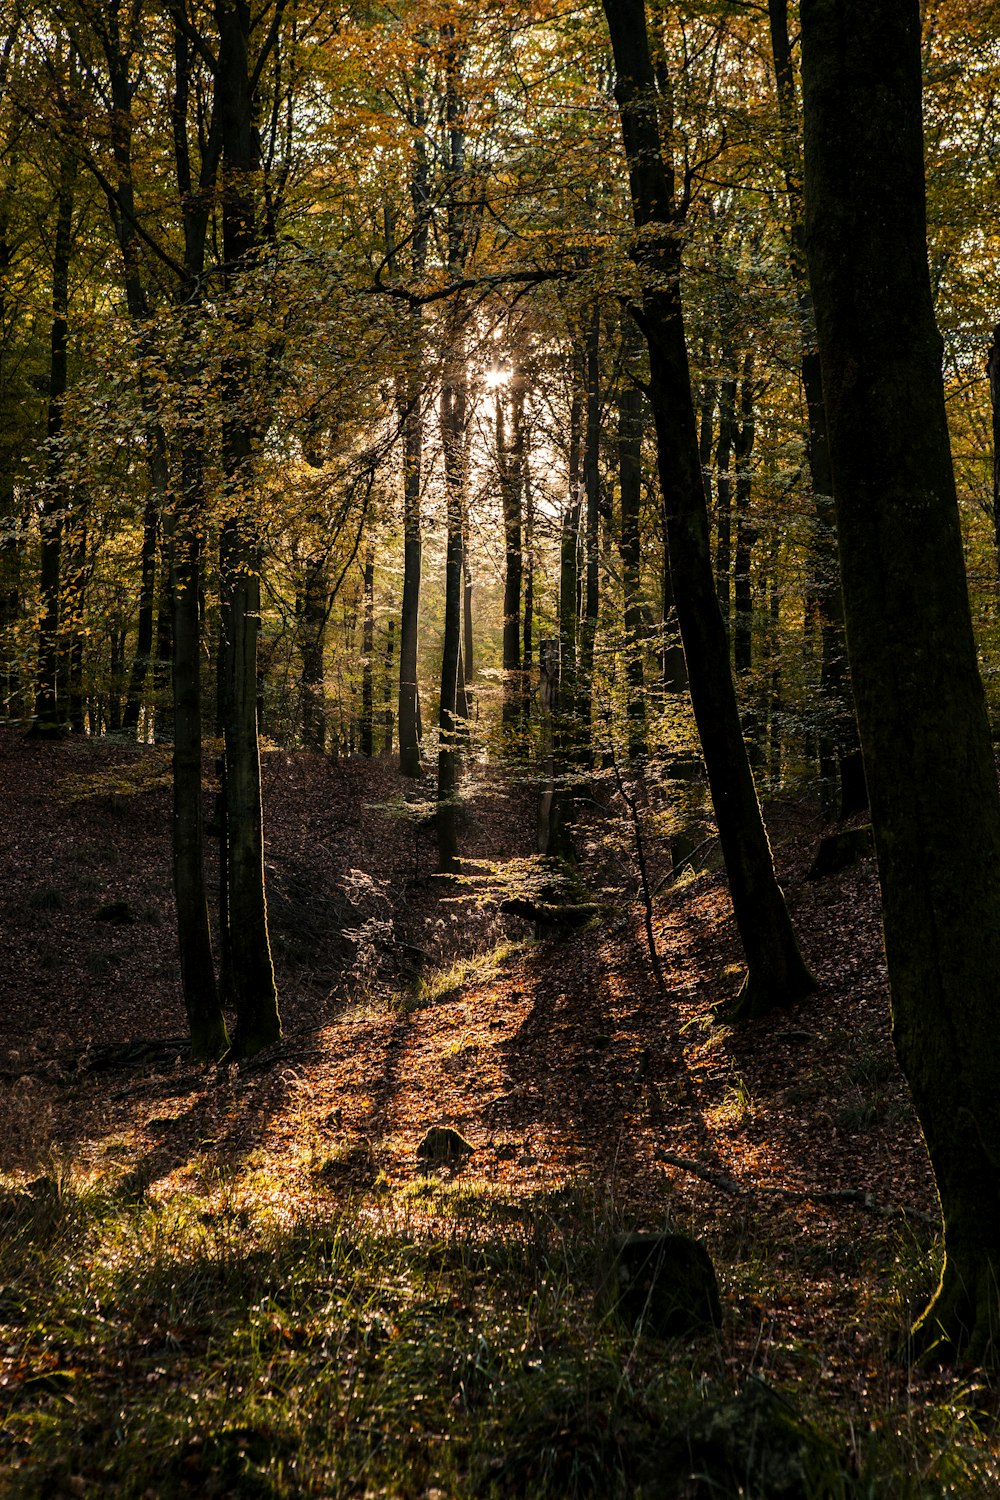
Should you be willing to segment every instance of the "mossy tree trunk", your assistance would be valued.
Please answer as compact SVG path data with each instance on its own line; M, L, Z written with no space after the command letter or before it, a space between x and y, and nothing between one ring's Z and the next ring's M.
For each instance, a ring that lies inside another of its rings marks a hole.
M972 626L941 373L942 343L936 326L927 260L921 117L921 30L918 0L802 0L806 238L828 418L849 652L880 876L895 1044L926 1139L944 1218L945 1260L939 1289L914 1330L915 1343L997 1366L1000 1331L1000 1008L1000 799Z
M650 399L653 411L672 580L694 716L697 723L736 920L749 970L742 989L727 1013L736 1019L796 1003L816 987L801 955L775 871L743 738L729 656L728 639L713 575L709 527L680 296L682 205L675 200L673 168L660 143L670 138L673 111L666 77L658 89L649 49L643 0L604 0L617 72L616 90L628 162L636 237L633 251L643 286L641 305L636 310L650 353Z

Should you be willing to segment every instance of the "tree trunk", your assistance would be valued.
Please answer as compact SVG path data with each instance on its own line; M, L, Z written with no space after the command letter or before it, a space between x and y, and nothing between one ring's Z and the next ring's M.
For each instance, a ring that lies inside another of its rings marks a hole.
M304 563L304 577L297 605L297 635L302 664L299 689L303 747L312 753L323 754L326 741L325 652L329 585L327 552L323 551L307 557Z
M40 591L41 599L33 735L45 738L58 737L67 730L67 705L60 701L61 593L62 544L69 510L69 497L62 446L63 410L67 386L69 275L73 244L73 220L78 159L68 142L62 142L52 268L52 305L47 427L47 462L46 491L40 518Z
M369 541L364 564L362 650L362 693L360 735L360 753L367 758L374 756L374 582L374 544Z
M788 21L788 0L768 0L770 35L780 119L780 148L789 214L790 265L795 289L801 346L801 375L807 415L808 455L816 512L813 540L814 593L820 616L821 659L820 688L823 721L817 739L823 814L832 818L838 811L841 819L853 816L868 805L853 703L844 628L844 606L838 554L828 433L812 296L808 282L803 234L803 210L798 111Z
M400 669L398 727L400 770L405 776L418 777L422 774L420 746L417 658L422 545L420 507L422 444L422 423L419 384L414 381L410 391L409 402L404 419L403 446L404 478L404 551L400 630Z
M634 322L629 318L623 328L624 368L618 400L618 446L620 497L620 552L622 560L629 758L633 761L644 758L646 753L645 704L642 615L640 585L641 540L640 529L641 493L641 457L643 422L643 392L631 377L628 367L634 354L637 335Z
M143 532L140 559L140 583L136 646L129 680L126 704L122 718L122 730L135 736L138 732L143 696L152 656L156 587L156 562L160 516L167 480L163 432L159 430L150 436L151 454L149 460L151 490L144 507Z
M152 713L154 743L171 743L173 739L173 712L171 690L171 681L173 646L173 611L171 567L167 537L161 536L160 585L157 613L154 672L154 699Z
M752 488L751 459L755 435L755 426L753 372L754 356L751 349L745 355L741 377L740 396L740 425L734 432L736 541L734 557L734 666L738 677L748 676L752 668L752 554L757 532L750 520L749 512Z
M194 1058L209 1062L227 1053L229 1042L215 974L204 867L204 836L202 802L201 642L199 599L201 538L204 531L204 503L200 433L187 432L182 439L182 502L170 522L173 617L173 690L174 714L173 801L173 878L177 913L182 987Z
M654 416L673 585L694 714L699 731L736 920L748 965L747 978L729 1013L737 1017L763 1014L778 1006L791 1005L816 988L802 958L778 883L742 736L726 632L713 577L709 530L680 298L681 226L674 201L673 168L661 152L660 110L665 114L663 139L670 139L670 99L658 92L649 51L643 0L604 0L618 74L616 90L629 166L631 195L637 235L633 251L643 285L640 319L650 351L650 395Z
M89 578L88 553L87 498L78 491L71 524L65 540L65 580L63 604L64 618L60 656L65 669L67 717L71 734L83 735L86 730L83 675L85 595Z
M1000 593L1000 323L994 328L986 367L990 389L992 426L993 469L992 480L992 520L993 524L996 585Z
M420 511L423 426L422 401L423 359L422 311L419 303L413 302L409 309L408 366L399 403L403 426L404 505L404 561L400 619L398 736L401 773L409 777L420 777L423 771L420 748L421 730L418 678L418 644L421 571L421 516ZM428 122L422 70L417 71L409 120L413 133L414 163L409 185L413 222L410 272L415 282L424 274L427 256L430 208L430 167L424 130ZM391 264L394 260L394 248L390 242L386 250Z
M577 680L577 731L579 738L578 752L582 764L589 768L593 763L593 682L599 603L600 422L601 410L600 361L600 310L596 300L590 311L585 354L586 418L583 457L583 478L586 503L584 545L585 567L585 588Z
M522 517L520 483L520 456L517 451L518 428L516 422L512 423L513 437L511 444L507 442L502 394L498 386L495 401L496 445L505 538L505 560L502 647L504 689L502 720L505 729L510 733L520 721L522 694L521 670ZM518 398L518 392L512 388L512 405Z
M462 517L464 509L466 384L462 352L455 347L450 358L451 368L441 394L441 424L445 471L447 526L444 635L440 690L437 812L439 867L441 873L452 873L458 864L457 797L459 751L458 693L461 662L461 642L463 587Z
M559 628L560 656L558 679L559 699L556 733L557 760L561 772L575 758L577 749L576 717L577 697L577 662L579 611L579 560L582 501L580 490L580 464L582 441L582 392L574 388L570 408L568 502L562 516L560 554Z
M735 422L736 380L728 373L719 386L719 426L716 453L716 584L723 620L728 633L730 616L732 553L732 480L731 469ZM732 349L724 348L723 357L728 367L734 358Z
M382 754L387 758L392 756L394 725L394 718L392 706L392 687L395 622L391 616L387 622L387 630L384 669L383 710L383 745Z
M970 1363L998 1364L1000 1316L1000 1097L996 1085L1000 1049L1000 799L972 626L941 373L942 344L935 322L927 258L921 119L921 32L918 0L802 0L806 242L822 360L851 668L879 868L895 1044L922 1125L939 1192L944 1222L945 1258L940 1286L913 1332L918 1349L961 1353Z
M228 506L220 537L220 595L228 893L228 919L231 936L232 982L237 1015L234 1049L239 1056L250 1056L279 1039L281 1032L268 931L263 862L263 829L257 713L257 653L260 613L260 545L252 472L256 422L250 410L254 385L249 358L238 349L225 357L223 375L222 459ZM259 145L253 119L248 52L250 16L246 0L215 0L219 38L215 106L222 118L222 220L230 319L236 344L245 336L245 314L239 306L238 274L249 267L256 248L255 190L260 173Z

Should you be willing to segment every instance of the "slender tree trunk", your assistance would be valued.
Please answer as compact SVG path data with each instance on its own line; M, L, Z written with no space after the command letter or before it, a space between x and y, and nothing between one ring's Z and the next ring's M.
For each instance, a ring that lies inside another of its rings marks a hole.
M422 542L421 536L420 499L422 446L422 420L418 385L413 391L405 420L403 439L404 461L404 552L400 636L400 680L398 724L400 768L404 776L419 777L422 773L420 748L417 655Z
M513 423L513 442L508 445L505 429L503 399L498 386L495 399L495 430L505 541L505 560L502 647L504 686L502 720L506 731L511 732L520 721L522 700L521 621L522 563L522 499L520 489L520 456L517 451L517 424ZM518 392L511 390L512 403L518 399Z
M369 541L364 564L362 654L362 693L360 737L360 753L368 759L374 755L374 566L374 544Z
M160 583L157 613L154 669L153 738L155 743L171 743L173 738L173 711L171 689L173 642L173 615L172 582L168 540L164 534L161 538Z
M616 92L629 164L631 194L637 234L634 253L643 285L641 320L650 351L650 395L654 416L673 585L694 714L699 731L736 920L748 965L747 979L729 1013L740 1018L794 1003L816 988L802 957L777 880L743 739L729 657L728 642L712 571L709 530L679 288L681 248L671 163L662 156L661 139L670 139L670 97L658 91L649 51L643 0L605 0L617 74ZM661 136L660 111L666 127Z
M73 245L73 219L78 166L75 154L67 140L61 148L52 270L52 305L47 427L47 462L46 491L40 518L40 588L41 600L33 734L43 738L61 736L67 728L67 705L60 701L61 595L62 546L70 505L62 447L63 411L67 387L69 276Z
M992 511L996 580L997 589L1000 594L1000 323L993 331L986 369L989 381L991 404L993 461L992 486Z
M453 350L451 369L441 394L441 422L444 453L447 521L444 636L440 692L437 809L439 867L442 873L454 872L458 862L457 815L457 794L459 751L458 694L460 670L463 580L462 518L464 509L464 451L466 400L465 374L460 350Z
M302 724L302 741L305 749L318 755L324 752L326 740L325 654L329 586L327 553L323 551L305 558L302 589L298 600L297 619L298 645L302 663L300 682L300 713Z
M620 494L620 552L622 557L629 759L634 762L645 757L646 749L643 627L640 585L641 543L640 524L641 496L641 457L643 421L641 388L630 378L628 367L637 337L634 323L630 318L622 331L626 358L618 404L618 447Z
M594 667L599 605L600 422L601 412L600 357L600 310L596 301L591 310L587 334L585 362L586 397L586 419L583 464L584 491L586 500L584 549L585 553L585 591L579 655L577 725L580 742L579 752L583 764L590 768L593 762L592 716Z
M83 683L84 619L87 584L89 579L87 505L86 497L78 493L73 509L72 525L65 538L65 581L63 606L64 616L60 658L65 665L67 716L71 733L81 735L86 732L86 714Z
M580 480L583 402L581 392L576 388L571 398L569 448L569 493L561 524L559 618L560 661L559 668L559 709L556 730L557 771L562 773L576 756L578 744L576 715L577 701L577 666L579 611L579 562L582 501Z
M734 435L736 540L734 556L734 665L738 677L748 676L752 669L752 554L757 532L750 519L750 505L752 489L751 460L755 436L754 388L753 377L754 355L751 349L745 354L740 385L740 424Z
M415 778L422 775L420 709L418 679L419 604L422 560L420 499L423 432L422 395L423 369L422 307L415 301L409 309L409 363L400 404L403 425L404 507L404 558L399 647L400 681L398 723L400 770L404 775ZM427 122L423 69L418 69L410 118L413 135L414 163L409 185L413 222L410 272L415 282L424 274L427 256L430 208L430 165L424 132ZM395 255L390 227L387 252L391 264Z
M921 27L918 0L802 0L806 238L827 408L851 670L867 776L880 881L895 1044L926 1139L944 1218L945 1256L940 1286L913 1332L917 1349L960 1353L970 1363L1000 1364L1000 1097L996 1077L1000 1048L1000 798L972 625L941 373L942 342L935 323L927 261L921 104Z
M383 710L383 747L382 754L387 758L391 757L393 748L394 720L392 705L392 688L395 623L391 615L387 622L387 629L384 671Z
M736 380L728 373L719 386L719 426L716 450L716 580L719 602L724 623L728 632L730 619L732 552L732 477L731 470L735 422ZM722 354L728 368L734 357L732 349L725 348Z
M522 445L522 468L525 524L524 533L524 587L522 667L525 674L527 694L530 702L530 676L534 658L534 497L527 445L528 435L525 429Z
M156 563L160 518L167 482L165 440L162 430L158 429L149 437L151 451L149 459L151 490L144 507L143 532L140 559L140 586L136 645L121 726L124 732L135 735L138 731L143 695L149 671L152 654L156 590Z

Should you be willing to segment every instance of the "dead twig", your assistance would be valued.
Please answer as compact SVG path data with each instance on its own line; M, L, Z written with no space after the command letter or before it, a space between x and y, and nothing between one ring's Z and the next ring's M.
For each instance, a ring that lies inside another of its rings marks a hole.
M778 1197L788 1203L852 1204L884 1218L905 1218L939 1230L941 1221L936 1217L909 1206L880 1205L869 1192L855 1188L796 1190L763 1184L746 1186L694 1160L660 1150L656 1154L657 1160L693 1175L715 1187L736 1196L750 1197L757 1193Z

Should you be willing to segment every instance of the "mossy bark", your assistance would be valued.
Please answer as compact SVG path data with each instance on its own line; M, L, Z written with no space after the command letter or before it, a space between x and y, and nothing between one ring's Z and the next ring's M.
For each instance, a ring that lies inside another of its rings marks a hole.
M881 887L895 1044L927 1142L944 1218L945 1262L939 1290L913 1332L917 1346L997 1364L1000 1311L1000 1096L996 1075L1000 1053L1000 799L972 628L941 374L942 345L935 323L927 263L921 121L920 15L917 0L802 0L807 246L823 368L852 677L866 769Z

